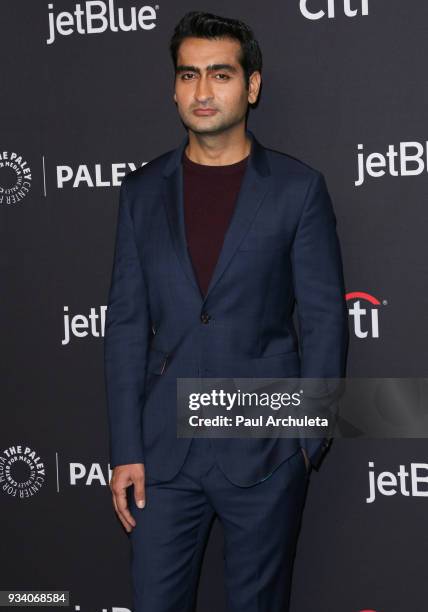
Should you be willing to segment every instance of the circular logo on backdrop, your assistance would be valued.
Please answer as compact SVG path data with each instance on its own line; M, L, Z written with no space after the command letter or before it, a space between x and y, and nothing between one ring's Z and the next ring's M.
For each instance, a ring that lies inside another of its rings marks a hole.
M32 182L32 178L31 169L26 160L19 153L12 151L0 151L0 204L4 205L8 205L17 203L24 199L30 190Z
M41 458L35 450L28 446L20 445L14 445L2 450L0 457L0 489L3 494L22 499L31 497L38 493L45 480L45 466Z

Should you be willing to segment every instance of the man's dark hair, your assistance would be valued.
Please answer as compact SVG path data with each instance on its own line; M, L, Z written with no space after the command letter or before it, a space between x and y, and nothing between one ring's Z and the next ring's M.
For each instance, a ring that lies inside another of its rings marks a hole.
M210 38L231 38L240 42L241 46L241 52L239 56L239 61L244 71L247 90L249 85L249 78L253 71L262 71L262 54L258 43L251 29L243 22L239 20L219 16L209 13L196 11L192 11L185 14L175 27L170 43L170 51L173 63L175 69L177 65L178 50L181 43L186 37Z

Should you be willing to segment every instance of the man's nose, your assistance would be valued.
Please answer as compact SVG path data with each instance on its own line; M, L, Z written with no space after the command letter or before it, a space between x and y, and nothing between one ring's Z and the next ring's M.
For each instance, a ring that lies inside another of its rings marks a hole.
M202 75L197 82L197 86L195 92L195 98L201 102L209 99L213 97L212 88L208 77Z

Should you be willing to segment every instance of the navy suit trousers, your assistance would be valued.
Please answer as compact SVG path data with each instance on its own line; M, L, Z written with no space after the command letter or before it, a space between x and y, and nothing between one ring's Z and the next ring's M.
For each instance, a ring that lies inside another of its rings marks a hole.
M231 483L216 464L210 440L194 438L183 465L174 478L168 481L155 480L146 475L146 505L143 510L136 507L132 486L127 489L129 506L137 524L129 535L131 542L131 564L134 604L134 612L190 612L194 610L198 578L204 549L214 517L218 516L224 531L224 575L228 612L287 612L290 598L292 568L303 506L310 473L307 469L301 449L284 461L264 480L248 487L238 486Z

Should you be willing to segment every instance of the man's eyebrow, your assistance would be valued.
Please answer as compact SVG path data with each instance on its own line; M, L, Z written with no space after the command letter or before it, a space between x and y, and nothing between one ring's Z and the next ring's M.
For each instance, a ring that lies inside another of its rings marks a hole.
M206 71L211 71L224 70L233 73L237 73L237 69L232 65L225 63L221 64L213 64L206 66ZM176 68L176 73L187 72L195 72L200 74L201 70L198 67L190 65L178 65Z

